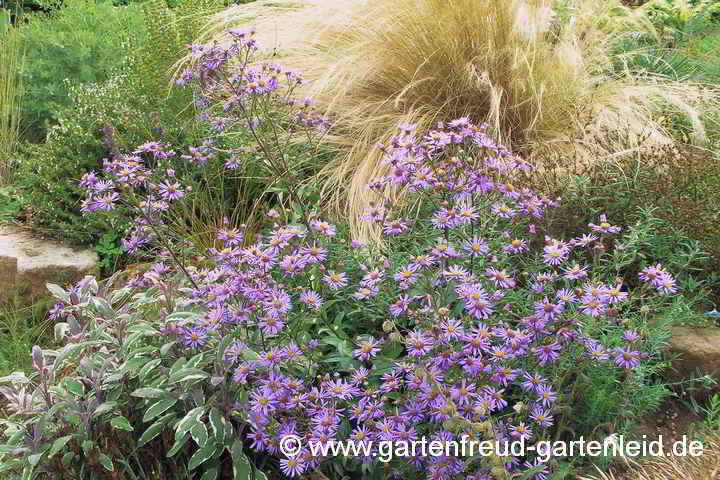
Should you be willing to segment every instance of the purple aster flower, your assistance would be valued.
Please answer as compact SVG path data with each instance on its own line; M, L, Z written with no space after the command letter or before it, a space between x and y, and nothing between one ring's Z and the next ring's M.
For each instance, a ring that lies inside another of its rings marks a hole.
M518 425L510 427L510 435L513 437L524 440L531 440L533 436L532 428L521 421Z
M323 279L328 286L333 289L338 289L347 286L348 281L346 273L330 271L324 275Z
M461 323L457 320L451 319L441 322L440 328L443 333L443 336L446 341L451 341L458 340L464 336L464 330Z
M590 296L586 296L581 299L581 303L580 308L581 312L592 317L604 314L607 310L606 304L598 298Z
M583 235L574 239L570 241L570 244L574 246L586 247L599 238L593 234L583 234Z
M537 390L537 396L542 405L547 408L555 402L557 398L556 392L553 392L550 386L546 385L541 385Z
M541 375L537 374L531 374L527 372L523 376L524 381L521 385L522 388L530 392L539 393L539 389L541 385L545 385L546 381Z
M491 208L492 213L497 215L502 218L511 218L517 214L514 210L503 203L495 203Z
M549 411L544 409L538 405L534 405L531 409L529 418L535 422L539 427L547 428L553 425L553 417Z
M568 279L573 280L577 280L586 277L588 275L586 266L581 266L576 264L571 267L564 269L565 274L563 276Z
M287 314L291 309L291 296L286 292L281 290L277 290L272 292L269 296L263 303L266 311L270 316L277 317Z
M327 257L328 249L316 246L302 248L301 253L305 256L305 260L309 263L316 263L323 262Z
M657 286L659 281L663 275L668 273L660 263L656 265L644 268L639 274L639 278L644 282L650 283Z
M263 415L267 416L274 412L278 406L279 403L273 392L267 389L264 389L259 391L255 391L251 393L250 406L253 411L261 413Z
M535 313L543 318L547 321L551 321L558 315L563 311L563 303L555 304L551 303L546 296L542 302L536 302L534 306Z
M562 350L562 346L556 342L551 344L533 348L533 352L534 352L538 360L539 365L544 366L545 364L553 362L559 358L559 351Z
M362 361L366 361L370 359L375 357L380 350L379 346L382 344L382 340L375 340L372 336L370 338L364 341L360 342L358 347L353 353L355 357Z
M622 285L620 284L615 285L615 286L607 288L605 292L604 298L608 304L615 304L623 301L627 299L629 295L627 292L622 290Z
M306 305L312 310L318 310L323 303L323 298L317 293L311 290L307 290L302 293L300 297L300 301Z
M280 469L286 476L291 477L297 477L303 474L307 469L307 465L304 460L303 456L299 455L297 456L280 460Z
M361 300L373 297L379 293L379 289L374 286L369 287L362 287L352 294L354 298Z
M556 298L560 303L565 304L572 303L576 301L576 296L573 290L567 289L561 289L556 292Z
M311 228L327 236L332 237L336 235L336 229L334 225L332 225L324 221L314 220L310 222Z
M411 264L407 266L400 269L393 277L395 281L401 282L405 282L411 284L417 281L417 275L415 274L416 268Z
M407 220L401 220L397 220L387 221L383 223L383 233L386 235L391 236L400 234L406 231L409 227Z
M452 387L451 390L451 397L454 402L459 405L468 405L470 404L475 391L476 386L472 383L468 384L464 378L461 383Z
M608 224L607 218L605 214L600 216L600 223L596 225L597 224L589 223L588 226L594 231L600 233L611 234L615 234L620 232L621 228L617 226L612 226L609 222Z
M656 285L659 292L663 295L667 295L678 292L677 291L675 280L672 275L668 273L664 273L654 282Z
M120 198L119 193L113 192L103 196L93 197L94 206L94 210L103 210L107 211L112 210L116 208L116 203Z
M189 328L184 330L184 344L192 348L196 348L203 345L207 342L208 337L207 333L204 329L196 328Z
M610 357L609 353L605 347L601 344L597 342L593 342L587 345L588 355L591 358L595 360L608 360Z
M165 182L158 186L159 193L162 199L170 201L177 200L184 197L184 193L179 183L172 184Z
M404 313L408 310L409 306L412 301L412 297L406 295L402 295L396 302L390 305L389 309L392 316L397 317Z
M483 239L477 236L476 236L471 239L466 241L463 245L463 248L470 253L471 256L478 256L485 255L489 253L489 249L487 245Z
M513 239L509 244L504 246L503 250L510 253L519 253L528 250L529 248L526 240L522 239Z
M614 354L615 352L615 363L620 367L627 369L631 369L635 367L640 364L640 357L639 352L628 350L630 349L616 348Z
M436 212L431 219L431 223L437 228L452 228L458 225L458 218L456 212L452 209L442 208Z
M625 330L623 334L623 338L627 341L631 343L636 341L640 339L640 335L635 330L627 329L629 330Z
M486 270L486 276L498 287L508 289L514 287L516 283L512 276L508 274L505 270L498 270L494 268L490 268Z
M422 331L415 330L409 334L405 340L409 356L422 356L430 352L434 345L432 338Z
M558 243L554 243L544 247L544 255L543 257L546 264L555 266L560 264L567 260L569 253L569 249L565 245Z
M262 329L263 333L268 336L275 336L283 329L285 325L283 321L278 317L270 316L258 317L258 327Z

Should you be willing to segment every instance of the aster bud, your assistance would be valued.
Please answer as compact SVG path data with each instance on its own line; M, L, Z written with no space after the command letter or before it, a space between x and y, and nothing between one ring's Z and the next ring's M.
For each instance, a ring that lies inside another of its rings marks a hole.
M403 337L401 333L397 332L392 332L389 337L391 342L400 343L402 343L403 339Z
M384 332L389 332L393 331L395 327L394 322L393 322L390 320L386 320L385 322L384 320L382 327Z

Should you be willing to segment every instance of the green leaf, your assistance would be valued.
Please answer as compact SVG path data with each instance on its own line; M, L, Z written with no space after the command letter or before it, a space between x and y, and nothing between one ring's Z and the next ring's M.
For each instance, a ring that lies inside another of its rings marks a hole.
M39 453L28 456L28 463L33 467L37 466L44 453Z
M63 289L59 286L51 283L46 283L46 287L54 297L66 303L70 303L69 300L69 294Z
M102 465L105 469L109 471L113 471L114 469L113 463L111 459L105 454L100 453L102 454L99 455L99 460Z
M164 344L160 349L160 356L165 357L170 349L173 348L171 347L177 343L175 341Z
M262 471L256 468L254 474L255 472L254 479L257 480L268 480L268 478L266 474Z
M213 435L217 441L222 442L224 437L225 427L226 423L224 416L217 408L213 407L210 411L209 416L209 421L212 431Z
M162 359L154 359L145 364L138 372L138 378L143 379L154 369L162 362Z
M203 415L205 407L201 406L202 407L197 407L191 410L177 423L176 428L176 433L175 435L176 439L181 436L190 431L196 424L200 422L199 418Z
M146 412L143 418L143 422L149 422L158 416L162 414L177 403L178 399L162 399L153 404Z
M135 429L131 425L127 418L123 416L116 416L109 422L113 428L120 429L128 431L132 431Z
M138 441L137 447L140 447L151 441L159 435L165 428L171 419L175 418L173 413L171 413L164 416L159 419L149 427L147 428Z
M116 408L118 404L114 401L109 401L103 403L97 407L93 413L93 416L96 417L108 412Z
M59 438L54 441L50 449L48 454L48 458L52 458L56 454L62 449L63 449L68 442L72 437L72 435L68 435Z
M191 380L204 379L210 377L210 374L202 370L195 368L183 368L171 375L169 379L170 384L178 383Z
M140 388L132 392L131 395L132 396L143 398L160 398L165 396L169 393L164 390L156 388L151 388L148 387L144 388Z
M175 438L175 442L172 448L167 452L166 457L170 458L177 454L181 449L187 442L191 435L185 434L179 438L177 437Z
M60 342L64 339L69 326L66 322L61 322L54 325L54 336L56 341Z
M234 480L247 480L251 479L252 469L252 465L249 460L243 452L243 447L240 439L236 439L231 448L231 455L233 462L233 470Z
M201 476L200 480L216 480L218 476L219 469L216 467L206 470L202 477Z
M82 450L86 457L87 457L94 447L95 443L90 440L86 440L81 443Z
M188 463L188 470L192 470L194 469L209 459L214 455L217 450L217 446L214 442L210 442L208 445L198 450L193 454Z
M77 396L83 396L85 393L85 388L83 383L76 379L71 377L65 377L64 382L65 388L73 394Z
M190 433L193 439L197 444L201 448L205 447L208 441L208 432L206 426L202 423L198 423L190 429Z

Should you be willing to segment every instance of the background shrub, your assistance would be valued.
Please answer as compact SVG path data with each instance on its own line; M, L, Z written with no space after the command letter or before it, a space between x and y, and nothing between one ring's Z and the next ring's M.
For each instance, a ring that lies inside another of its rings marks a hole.
M28 55L22 78L27 88L27 94L22 109L22 127L27 138L36 141L43 139L49 126L57 122L60 111L72 105L68 90L68 83L93 83L105 80L126 64L130 43L130 35L140 35L143 30L141 12L137 7L115 8L108 2L92 0L65 0L62 7L49 13L35 14L25 17L27 24L21 27Z

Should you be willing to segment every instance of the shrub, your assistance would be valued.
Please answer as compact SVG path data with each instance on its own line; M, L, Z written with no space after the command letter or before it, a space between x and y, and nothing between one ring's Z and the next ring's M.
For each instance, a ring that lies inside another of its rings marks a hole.
M293 477L315 469L336 479L354 472L373 478L393 476L448 478L546 478L559 459L543 464L536 455L475 457L420 455L383 464L369 453L353 460L309 454L308 445L350 438L378 453L370 441L414 439L422 435L444 442L467 435L472 439L506 441L523 437L528 442L598 433L603 423L611 432L661 402L665 389L653 380L659 368L658 349L682 297L673 297L676 281L661 265L644 266L639 286L629 293L615 276L612 248L621 231L603 216L584 235L567 241L544 236L544 216L557 202L507 182L508 176L528 174L529 166L487 136L487 128L462 118L425 133L406 123L382 150L393 173L377 178L370 187L380 191L388 184L413 191L402 201L377 203L364 214L367 221L380 223L386 242L367 245L349 240L347 225L325 222L308 192L292 180L280 185L288 198L285 208L266 212L268 226L261 236L228 225L216 233L221 244L203 254L173 234L166 221L191 192L185 174L208 162L208 149L182 159L167 143L149 142L104 164L103 173L89 172L81 182L90 191L83 210L103 213L124 206L138 215L123 245L130 251L151 251L161 261L119 290L88 277L69 291L50 286L59 303L52 311L57 337L65 344L55 352L32 348L34 373L5 376L2 391L12 412L0 451L0 468L61 477L100 476L103 471L120 471L132 477L203 478L263 478L280 472ZM291 96L300 79L292 71L248 61L255 43L250 33L234 30L231 46L193 46L198 58L197 70L185 72L213 125L222 117L228 130L248 131L264 163L279 179L293 173L287 140L304 133L312 146L324 132L325 121ZM231 170L241 159L228 152L216 152ZM294 446L293 438L306 444L296 456L280 449Z
M104 141L117 143L117 148L125 147L151 135L152 120L148 119L147 98L135 95L127 95L130 90L126 77L118 76L105 83L76 86L66 85L73 107L61 110L58 117L59 124L49 130L47 140L42 144L24 144L21 160L18 164L15 179L16 187L24 192L25 207L31 215L33 228L48 235L59 237L78 243L91 243L107 231L126 228L124 222L117 223L98 219L83 219L80 214L80 203L85 193L77 186L77 182L84 173L102 165L102 159L110 156L112 146Z
M135 7L115 8L109 3L93 0L65 0L63 7L50 13L27 16L28 24L21 27L27 50L32 53L28 58L21 77L28 90L22 109L22 126L27 138L38 141L44 138L48 127L56 123L60 110L71 105L68 85L82 83L96 83L105 80L125 64L131 32L142 32L141 14Z
M45 143L26 145L18 165L17 185L25 192L26 208L31 214L31 226L38 231L79 243L94 243L111 231L122 232L129 218L118 215L112 222L88 221L80 216L80 205L83 195L76 183L85 172L101 167L103 160L119 149L126 149L150 138L169 140L179 147L197 146L198 126L190 92L183 89L169 89L170 69L180 55L175 53L191 40L204 11L217 2L183 2L172 11L159 0L142 4L141 28L129 35L129 44L120 46L128 61L123 69L104 81L80 84L70 79L57 89L66 93L69 106L62 107L55 114L58 124L49 129ZM216 218L241 214L246 201L240 198L254 195L254 189L237 188L237 179L220 177L215 168L207 168L203 178L196 178L198 195L205 191L208 201L195 203L190 211L178 218L176 227L186 232L194 226L202 230L202 223L214 223ZM243 142L242 137L223 142L223 148L234 148Z

